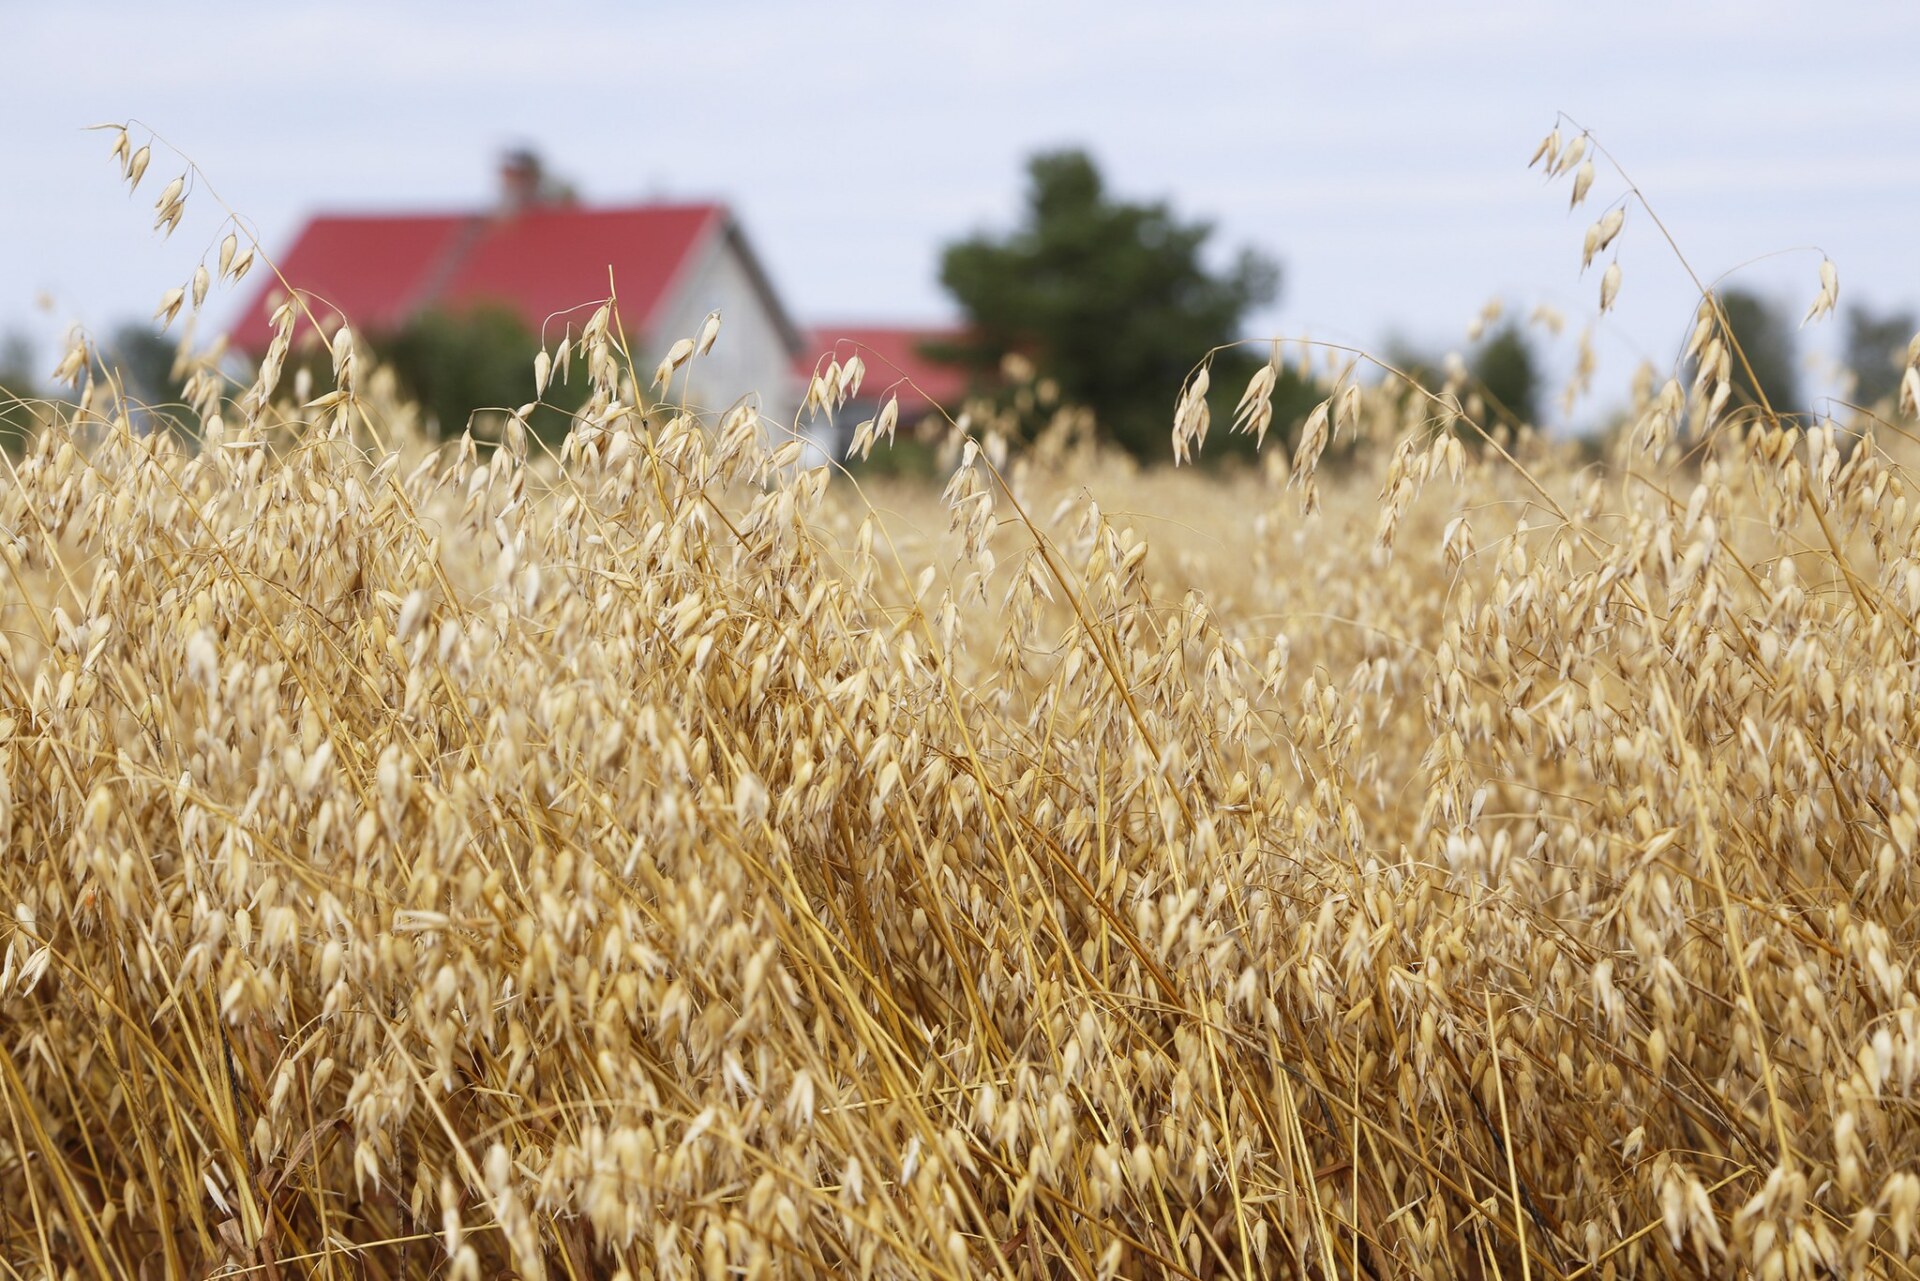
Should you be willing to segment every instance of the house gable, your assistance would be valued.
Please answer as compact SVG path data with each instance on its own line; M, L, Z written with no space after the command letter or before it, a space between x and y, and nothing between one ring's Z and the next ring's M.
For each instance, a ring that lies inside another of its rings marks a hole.
M790 419L794 405L789 371L803 343L742 235L729 226L726 234L712 236L687 262L685 271L662 301L646 331L631 336L648 344L647 356L658 359L677 338L695 339L708 313L717 309L723 318L719 340L710 352L693 361L675 384L674 397L686 396L688 404L709 410L723 409L743 397L751 397L762 413L779 423Z

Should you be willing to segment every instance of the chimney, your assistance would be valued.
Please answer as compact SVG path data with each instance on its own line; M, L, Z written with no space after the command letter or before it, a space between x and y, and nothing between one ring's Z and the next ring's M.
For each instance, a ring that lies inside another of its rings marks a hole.
M501 213L511 215L541 203L543 171L539 156L529 148L516 148L506 152L501 159L499 169Z

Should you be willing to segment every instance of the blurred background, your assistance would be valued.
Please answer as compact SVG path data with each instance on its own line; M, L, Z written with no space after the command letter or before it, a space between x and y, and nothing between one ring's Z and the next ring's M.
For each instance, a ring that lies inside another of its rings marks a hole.
M1912 333L1920 286L1913 220L1920 188L1920 6L1888 3L1272 4L977 3L964 6L446 2L35 4L2 2L0 103L0 382L45 384L73 323L131 351L160 301L224 235L216 192L283 266L306 262L311 286L364 327L351 298L460 351L479 339L432 334L430 318L491 298L524 320L550 300L513 296L552 245L573 264L542 277L550 293L611 255L642 287L655 357L721 298L743 379L781 359L807 369L830 342L854 335L935 383L939 366L985 369L979 335L1054 333L1069 391L1141 407L1140 452L1161 449L1179 378L1209 337L1312 336L1437 365L1447 357L1529 367L1528 417L1562 433L1597 430L1621 409L1636 364L1673 371L1699 296L1687 268L1637 207L1616 243L1582 273L1581 236L1626 190L1604 158L1582 207L1526 163L1543 133L1588 128L1635 180L1701 279L1736 271L1802 410L1857 389L1836 371ZM133 121L160 136L145 183L132 196L94 123ZM209 298L197 338L244 330L267 302L260 273ZM152 230L154 198L184 166L170 144L207 175L171 239ZM709 211L693 230L617 229L579 216L650 210ZM1841 310L1832 322L1795 329L1817 292L1822 253L1839 265ZM1589 325L1593 393L1562 399ZM506 216L556 217L543 238L502 239ZM1617 257L1623 271L1617 306L1598 314L1600 274ZM1140 345L1171 329L1189 349L1174 366ZM316 215L359 214L330 251Z

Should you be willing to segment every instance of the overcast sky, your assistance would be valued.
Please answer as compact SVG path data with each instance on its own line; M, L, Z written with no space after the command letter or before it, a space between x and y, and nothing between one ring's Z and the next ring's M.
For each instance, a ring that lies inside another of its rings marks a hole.
M1599 271L1578 272L1582 231L1623 185L1603 168L1587 206L1569 215L1565 185L1545 189L1525 160L1560 111L1590 127L1641 186L1696 269L1709 277L1775 250L1742 277L1802 311L1817 289L1818 246L1839 264L1843 302L1920 303L1920 4L1682 0L1547 3L1135 4L984 0L961 4L613 3L354 0L307 6L0 0L0 328L31 331L49 366L64 327L147 315L212 241L212 209L204 200L171 242L149 232L152 200L182 166L160 146L140 196L129 200L91 122L137 118L185 151L277 250L313 209L461 208L489 203L500 149L530 143L591 202L720 196L733 203L791 309L803 320L936 320L952 314L937 281L938 246L958 233L1008 225L1018 212L1024 156L1043 146L1086 145L1121 194L1170 197L1181 211L1217 220L1220 250L1256 245L1284 262L1283 299L1252 330L1375 344L1396 332L1430 345L1455 344L1488 297L1565 310L1572 334L1594 316ZM1642 354L1670 363L1695 297L1683 268L1636 209L1618 248L1625 278L1618 307L1596 330L1606 398ZM209 319L224 322L235 300L217 295Z

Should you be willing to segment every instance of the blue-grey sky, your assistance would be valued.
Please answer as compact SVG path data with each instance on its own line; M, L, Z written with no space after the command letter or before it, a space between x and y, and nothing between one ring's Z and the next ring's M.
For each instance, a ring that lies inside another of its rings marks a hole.
M986 0L941 6L849 0L829 5L722 0L696 4L362 0L294 7L235 1L45 4L0 0L0 328L31 331L48 366L65 325L145 316L208 247L213 218L205 200L167 243L149 231L153 198L181 166L159 146L141 194L129 200L91 122L137 117L194 158L225 198L281 250L310 210L481 206L492 199L497 152L530 142L591 201L720 196L734 204L791 308L803 319L932 320L951 314L936 275L942 240L1017 216L1025 155L1062 143L1089 147L1121 194L1171 197L1181 211L1217 220L1221 250L1255 244L1284 262L1284 296L1252 329L1376 345L1395 332L1430 345L1455 344L1487 298L1560 307L1570 322L1559 359L1596 308L1599 268L1579 274L1581 233L1623 186L1604 166L1586 207L1569 215L1565 185L1545 188L1525 160L1561 110L1591 128L1645 192L1695 267L1708 277L1775 250L1743 276L1801 311L1817 290L1818 245L1839 264L1843 302L1920 303L1920 4L1707 0L1153 4ZM1649 220L1633 210L1618 248L1625 278L1618 307L1596 329L1604 402L1643 353L1667 363L1689 323L1693 287ZM208 317L224 322L234 299L215 295Z

